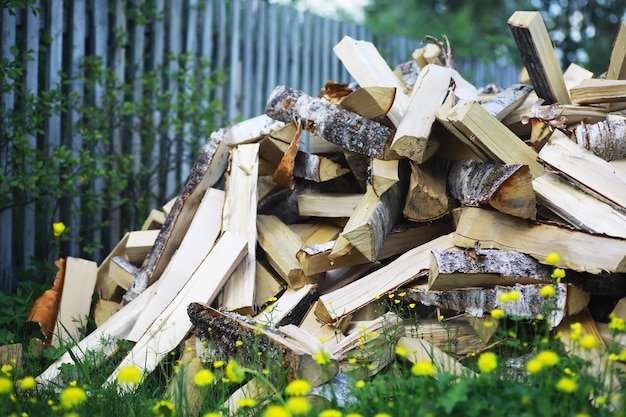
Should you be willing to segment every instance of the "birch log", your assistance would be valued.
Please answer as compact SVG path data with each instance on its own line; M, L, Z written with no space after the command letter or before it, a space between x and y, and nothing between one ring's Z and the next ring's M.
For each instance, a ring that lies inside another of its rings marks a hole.
M610 161L626 157L626 120L622 119L602 121L593 124L581 123L574 131L574 138L578 144L606 161Z
M433 159L425 164L418 164L411 160L411 173L408 192L403 210L404 216L411 221L420 222L425 222L440 219L449 213L449 201L446 189L446 177L448 166L447 161L442 159Z
M268 116L280 121L289 122L300 120L304 129L321 138L340 145L348 150L374 157L382 158L385 146L393 133L392 129L354 113L344 110L322 99L311 97L300 91L283 86L278 86L273 91L268 101L266 110Z

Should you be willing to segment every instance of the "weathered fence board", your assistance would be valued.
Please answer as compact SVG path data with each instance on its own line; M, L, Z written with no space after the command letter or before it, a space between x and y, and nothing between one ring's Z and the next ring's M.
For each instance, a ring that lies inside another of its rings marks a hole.
M223 113L212 120L201 120L204 126L220 127L240 118L246 119L264 112L266 100L276 85L282 83L316 96L327 81L351 82L350 76L333 52L333 47L345 35L374 42L391 67L411 59L411 52L421 45L419 41L374 33L363 26L348 22L339 22L261 0L152 0L148 1L100 0L37 0L31 8L2 12L2 56L13 60L11 47L15 45L22 52L30 50L33 60L24 62L23 82L35 95L61 88L77 96L87 105L103 109L112 94L105 81L87 82L82 75L86 60L99 57L100 69L113 74L117 85L124 84L129 88L117 91L115 112L109 116L110 128L107 147L97 147L84 140L75 125L81 116L78 105L66 114L56 114L46 119L44 132L27 137L31 147L37 146L49 156L61 144L69 145L75 157L86 145L93 154L117 153L132 156L129 177L150 177L145 181L146 199L151 207L159 207L177 193L206 137L200 137L179 102L186 100L200 87L170 76L178 70L181 54L187 54L185 73L198 83L206 81L210 74L223 73L226 81L214 85L209 92L198 100L204 109L217 100ZM136 197L137 190L131 190L95 210L80 210L85 203L79 195L63 204L51 199L0 212L0 289L8 290L13 284L12 270L29 267L32 259L51 260L59 256L86 256L99 261L120 238L123 230L138 227L147 213L138 213L125 206ZM494 81L505 87L517 81L517 70L506 71L497 66L459 60L455 62L464 76L478 86ZM51 222L62 221L68 226L69 238L58 253L55 245L50 245ZM122 111L126 102L146 106L150 118L126 117ZM97 176L87 183L97 195L108 186ZM20 105L6 93L1 99L4 110ZM78 236L97 245L94 252L86 253L79 242ZM6 152L0 153L0 170L10 167ZM145 88L144 77L153 73L151 88ZM77 187L86 186L76 177ZM162 101L166 91L168 107ZM172 121L181 121L176 129Z

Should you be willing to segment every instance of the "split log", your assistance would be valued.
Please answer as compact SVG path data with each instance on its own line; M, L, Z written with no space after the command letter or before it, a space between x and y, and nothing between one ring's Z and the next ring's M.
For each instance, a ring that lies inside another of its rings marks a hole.
M126 252L126 256L132 264L140 266L144 261L147 255L152 248L159 234L159 230L138 230L136 231L131 231L128 238L125 248Z
M292 187L294 180L294 176L293 171L294 169L296 156L301 142L302 125L299 121L296 125L296 131L289 145L285 151L273 175L273 181L280 186L288 189Z
M270 327L281 327L290 324L299 325L313 303L319 298L319 293L316 284L308 284L298 289L288 288L275 303L269 305L266 310L256 315L253 320Z
M196 210L196 214L190 223L189 229L183 238L178 249L173 255L161 277L159 287L147 290L152 294L149 302L137 319L127 339L131 341L137 341L146 331L180 291L209 253L213 247L221 229L222 223L221 217L214 214L222 212L224 205L224 192L214 188L209 188L206 192Z
M259 144L239 145L233 150L229 173L226 183L224 207L222 213L222 231L229 231L247 240L248 244L246 258L236 269L225 285L222 293L221 304L224 309L231 311L238 311L243 314L253 314L255 310L256 254L257 231L256 226L258 164L259 150Z
M0 363L5 364L12 364L14 370L23 370L23 345L20 343L14 343L0 346Z
M96 285L96 291L102 299L110 300L116 296L116 291L119 284L109 277L109 269L112 259L116 256L125 256L126 252L125 247L127 243L130 233L126 232L124 235L103 261L99 264ZM114 301L119 301L119 297L118 299ZM121 297L122 293L118 296Z
M429 140L436 113L448 95L452 74L450 69L434 65L428 65L422 69L413 88L405 115L398 127L390 146L391 150L395 151L398 155L404 156L417 163L422 163L429 159L436 151L439 143Z
M288 284L290 288L297 289L303 287L305 284L317 282L321 277L318 275L306 276L297 261L296 254L303 244L300 238L275 216L258 215L257 219L258 237L258 243L265 252L267 256L268 261L276 271Z
M451 233L454 229L454 225L450 217L436 222L420 223L406 222L395 225L387 237L379 254L378 259L383 260L403 253L438 237Z
M373 159L365 155L347 150L343 150L344 157L352 173L359 185L361 190L365 191L369 182L369 173L371 166L371 160Z
M327 323L332 323L354 312L360 308L372 302L382 295L400 287L426 274L429 267L430 251L435 248L442 249L453 248L452 235L445 235L424 244L407 252L386 266L375 271L350 284L346 285L339 289L321 296L316 313L317 317Z
M544 99L549 104L556 102L563 104L570 104L570 98L563 77L562 71L543 19L539 12L515 11L507 22L536 92L539 97Z
M484 348L486 341L481 339L476 331L470 324L467 317L462 316L445 319L441 321L437 318L420 318L418 325L407 325L412 327L407 330L405 324L406 333L415 339L423 340L448 353L456 355L465 355L470 354L478 349ZM451 335L453 335L453 340L451 340Z
M109 277L115 281L119 286L125 290L128 290L139 270L139 268L125 258L120 256L115 256L111 261L109 268Z
M308 194L301 194L297 196L299 215L306 217L310 216L315 217L348 217L352 216L355 209L362 197L362 194L334 194L328 193L324 194L314 193Z
M464 208L462 212L456 231L453 235L453 241L456 246L468 248L474 247L475 243L480 242L482 248L510 249L529 254L542 263L548 254L555 252L561 257L558 267L597 274L603 271L616 272L626 272L626 240L591 234L583 231L574 230L554 224L549 224L524 220L493 211L476 208Z
M490 114L499 120L503 120L506 116L521 105L526 99L534 88L532 86L525 84L515 84L492 97L486 100L481 101L480 104Z
M540 314L545 315L547 311L551 311L546 318L550 320L553 327L559 324L565 316L579 312L569 307L585 308L586 303L580 303L580 297L589 302L589 294L573 286L564 283L554 284L556 294L551 300L541 296L539 292L543 285L527 284L517 284L513 286L496 286L492 288L464 288L452 290L427 290L413 287L407 290L407 297L412 300L428 306L434 306L459 312L464 312L477 317L482 317L497 308L504 310L506 314L527 319L534 319ZM516 291L521 295L517 301L505 303L501 302L498 297L511 291ZM554 305L556 309L549 310Z
M495 163L483 163L471 160L452 162L448 177L448 187L450 194L464 205L473 206L488 205L503 213L527 219L534 219L536 215L536 199L532 184L532 178L528 166L519 164L510 165Z
M595 233L600 233L615 237L626 238L626 215L607 204L591 196L564 179L558 173L548 173L533 180L533 187L537 193L539 202L574 227Z
M403 188L400 182L395 184L381 196L377 196L372 187L368 186L367 190L359 202L340 236L365 256L370 261L376 260L386 237L400 215ZM331 257L343 254L341 243L336 243L330 256Z
M221 129L211 134L211 140L221 141L231 147L246 143L256 142L262 137L282 128L285 123L273 119L265 115L260 115Z
M86 325L86 319L90 313L92 295L93 295L97 278L97 264L89 260L70 257L66 257L65 270L63 281L62 291L58 309L57 321L51 343L55 347L59 347L62 343L65 344L76 342L81 339L80 328Z
M419 76L420 68L415 59L412 59L396 66L393 72L404 84L405 88L405 91L410 92L417 79L418 74Z
M226 231L203 261L167 307L159 314L105 382L105 386L114 383L120 370L128 366L134 366L146 373L152 372L166 355L180 344L191 327L188 320L186 308L191 302L212 302L222 288L225 282L246 255L247 240Z
M177 372L172 376L168 383L165 391L164 398L176 405L178 409L183 410L183 415L199 415L203 400L203 394L199 387L195 385L194 380L195 374L204 368L203 367L195 347L196 343L196 338L193 335L184 341L182 352L177 363L179 367L181 375Z
M586 79L576 86L570 89L571 98L573 103L582 105L589 104L598 104L626 102L626 80L591 79Z
M472 370L462 365L451 356L433 344L421 339L405 337L401 337L398 341L397 346L403 348L409 353L407 358L410 363L415 363L419 361L425 361L432 362L438 373L444 373L462 376L471 376L476 374Z
M446 179L448 168L448 161L441 159L433 159L426 163L421 165L411 160L411 173L409 186L403 211L404 217L412 221L419 222L427 222L439 219L443 217L449 213L450 206L448 196L446 190Z
M166 217L164 212L156 209L151 209L150 213L142 225L141 230L156 230L160 229L165 222Z
M30 312L27 318L26 323L32 322L37 324L40 329L43 336L43 340L44 344L49 344L52 340L53 333L57 320L64 283L66 260L62 258L54 262L58 269L52 287L44 292L41 296L36 299L33 304Z
M351 171L346 168L326 157L305 152L299 151L296 155L293 176L318 183L329 181L344 175Z
M491 287L497 285L531 284L540 282L551 283L552 267L540 264L530 256L516 251L508 250L479 249L465 250L439 250L435 249L431 252L428 285L429 290L440 290L467 287Z
M409 98L401 82L395 75L384 59L372 43L360 40L356 40L348 36L344 36L341 41L334 46L333 50L350 74L361 87L390 87L396 89L396 96L392 106L387 115L395 126L399 126L400 123L408 106Z
M282 363L286 372L285 377L287 382L299 378L305 379L315 386L319 385L333 376L336 372L336 362L332 361L322 370L312 357L316 352L310 352L303 349L300 345L292 342L278 331L269 328L259 327L257 322L234 313L220 312L202 304L193 303L188 306L188 315L195 328L196 335L202 341L206 342L213 352L216 358L226 360L237 354L237 359L244 366L252 366L256 363ZM240 347L235 346L236 341L244 342Z
M106 321L116 313L120 308L120 303L101 299L96 303L93 313L93 319L97 327L99 327Z
M148 254L144 263L128 291L127 291L122 300L125 305L158 279L164 271L166 266L180 245L186 233L198 207L207 189L216 183L222 176L227 167L228 157L228 146L219 140L209 139L195 163L164 224L160 231L156 242Z
M258 307L265 305L271 297L276 297L280 292L284 290L284 283L277 278L263 263L257 261L256 269L255 294L255 305Z
M279 86L274 89L268 101L266 110L269 117L286 122L298 120L302 123L304 129L326 140L340 145L349 150L374 157L381 158L383 154L385 145L392 134L392 129L351 112L346 111L322 99L311 97L300 91L283 86Z
M386 115L392 107L396 94L396 88L392 87L383 87L375 86L365 87L361 87L347 96L339 103L339 107L343 109L360 115L369 119L374 120Z
M597 156L607 161L611 161L617 159L626 158L626 141L623 140L626 135L626 120L622 119L602 121L593 124L581 123L574 131L574 137L577 143L584 148L592 152Z
M375 193L380 196L386 191L399 181L399 160L390 160L388 161L375 158L371 158L371 184Z
M483 152L488 154L493 160L507 164L519 164L528 165L534 179L544 173L544 168L536 161L537 153L529 147L518 137L479 104L468 100L461 100L450 112L447 116L447 120L454 128L452 132L462 141L473 147L477 145Z
M606 78L610 80L622 80L626 79L626 22L622 21L620 24L613 46L606 75Z
M572 141L558 130L553 134L548 142L542 149L538 156L541 161L579 184L587 191L607 202L621 211L626 210L626 176L615 170L610 164Z
M337 269L360 264L371 262L361 254L358 250L354 250L343 256L332 258L329 256L335 243L335 239L324 243L304 246L296 253L296 257L305 275L310 276Z

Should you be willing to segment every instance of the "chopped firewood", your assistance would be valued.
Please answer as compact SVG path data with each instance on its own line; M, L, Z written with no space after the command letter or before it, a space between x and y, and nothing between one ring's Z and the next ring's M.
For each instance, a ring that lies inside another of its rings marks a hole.
M265 310L254 317L257 322L274 327L284 326L288 324L292 324L299 325L311 306L319 297L316 284L307 284L298 289L288 288L275 303L270 304Z
M416 326L414 323L410 329L405 324L406 333L414 338L425 341L437 347L448 354L461 355L467 355L485 346L485 340L481 340L475 329L470 324L468 320L471 316L466 317L462 316L455 316L457 317L440 320L438 319L420 318Z
M405 85L405 92L410 92L413 86L417 80L420 70L420 68L414 58L404 63L397 65L393 72Z
M221 213L223 209L225 196L223 191L213 188L209 188L200 202L195 215L190 224L189 229L183 238L178 249L170 259L167 267L161 276L159 287L147 289L152 295L148 304L138 317L132 330L127 338L132 341L137 341L156 318L176 296L210 252L220 232L222 224L221 216L215 216L215 213Z
M221 129L215 132L211 136L211 140L216 140L224 143L232 147L245 143L256 142L262 137L274 131L278 130L284 126L283 122L275 120L264 114Z
M438 143L431 143L429 139L436 112L440 108L448 94L452 75L450 69L432 65L423 68L412 91L406 113L398 127L390 147L399 155L407 157L417 163L423 163L434 154L438 147Z
M570 89L575 86L579 84L584 80L593 78L593 72L590 71L574 63L571 63L563 74L564 80L567 88Z
M287 188L291 188L294 180L294 172L295 161L301 141L302 127L302 123L296 123L296 130L290 143L284 153L273 175L273 181L280 186Z
M65 270L63 281L61 297L59 303L57 320L51 342L53 346L58 347L63 343L68 343L80 341L80 328L86 325L86 319L89 315L91 306L91 298L94 291L97 278L97 264L89 260L70 257L66 257Z
M548 173L533 180L533 187L537 193L539 202L573 226L591 232L604 234L615 237L626 238L626 215L620 211L584 192L556 173Z
M5 364L12 364L13 368L21 371L22 367L23 351L23 347L21 343L14 343L0 346L0 363Z
M487 287L498 285L528 284L542 282L551 283L552 268L539 263L530 256L516 251L507 250L482 249L478 248L465 250L441 250L433 249L431 254L428 289L433 290L438 290L480 286Z
M255 267L256 274L255 289L256 287L255 296L255 305L258 307L265 305L271 297L276 297L280 292L284 290L284 283L277 278L263 263L256 261L256 269Z
M450 233L455 229L450 217L436 222L420 223L406 222L395 225L387 237L379 254L378 259L386 259L406 252L433 239Z
M340 42L336 44L333 49L336 55L341 61L350 74L361 87L391 87L396 89L396 96L392 106L387 115L395 127L399 125L408 106L409 98L405 92L402 84L393 72L379 52L372 43L360 40L356 40L348 36L344 36Z
M158 279L164 271L167 264L178 248L184 236L207 189L212 186L221 178L227 167L229 151L228 146L221 141L214 139L209 139L195 163L172 208L168 215L165 223L161 229L154 245L149 252L143 265L129 289L123 297L123 301L125 305Z
M310 245L301 247L295 255L305 275L309 276L349 266L371 262L361 254L358 250L354 250L342 256L333 258L329 257L336 240L331 240L324 243Z
M200 359L195 348L196 343L196 339L193 335L184 341L182 352L181 356L177 363L182 376L177 372L170 380L166 388L164 398L176 405L180 409L184 411L184 415L199 415L202 404L203 396L198 386L195 385L194 380L196 373L203 369Z
M448 121L456 128L452 132L464 142L478 145L482 151L488 154L497 161L507 164L519 164L528 165L534 179L544 173L544 168L536 161L537 153L529 147L518 137L479 104L471 101L461 100L451 111L447 116Z
M290 288L297 289L303 287L305 284L317 282L321 277L317 275L306 276L297 261L296 254L303 245L302 240L293 232L276 216L259 215L257 218L258 238L258 243L265 252L269 262L279 275L288 283Z
M246 398L257 400L264 399L264 401L258 404L261 408L266 400L269 393L270 395L270 389L266 381L262 380L258 377L253 377L242 386L232 393L228 399L222 404L229 412L229 416L235 416L240 408L239 404L239 400Z
M151 250L160 232L159 230L139 230L130 232L128 240L125 247L128 260L134 265L141 266L150 250Z
M403 211L404 217L412 221L419 222L427 222L439 219L443 217L449 213L449 200L446 190L446 179L448 168L448 161L441 159L431 159L427 163L421 164L411 161L411 173L409 187Z
M404 349L408 352L407 360L411 363L415 363L419 361L423 361L432 362L438 373L447 373L462 376L469 376L474 375L474 372L462 365L451 356L433 344L421 339L405 337L401 337L398 341L397 346Z
M374 320L363 322L352 322L346 336L332 347L331 353L340 361L340 370L345 373L358 370L364 370L371 376L383 369L391 362L394 356L393 343L405 335L405 331L402 319L393 312L388 312ZM350 357L356 359L355 365L349 362Z
M442 249L453 248L452 235L446 235L441 237L434 239L407 252L386 266L375 271L350 284L346 285L339 289L321 296L316 313L319 318L327 323L332 323L352 313L362 307L376 300L376 298L388 292L407 284L420 276L424 276L427 272L429 267L430 251L435 248Z
M390 87L384 87L372 86L370 87L362 87L352 93L343 99L339 105L343 109L356 113L362 116L373 120L386 115L392 107L396 94L396 88Z
M621 298L617 303L614 308L612 312L615 316L623 319L626 320L626 298Z
M352 112L344 110L321 99L309 96L300 91L283 86L277 86L268 100L266 111L269 116L285 122L291 122L299 119L304 129L326 140L340 145L349 150L378 158L382 157L385 145L393 132L390 128Z
M559 267L577 271L597 274L603 271L616 272L626 272L626 240L591 234L587 232L575 230L555 224L529 221L506 215L495 211L469 207L463 209L453 240L456 246L470 248L478 242L484 248L510 249L529 254L542 263L546 256L554 252L560 255Z
M355 209L362 197L362 194L326 194L313 193L309 194L301 194L297 196L299 212L300 216L325 217L349 217L353 215Z
M532 86L524 84L515 84L492 97L479 103L486 109L488 113L492 115L498 120L502 120L510 113L521 105L526 99L533 89Z
M343 148L341 146L318 137L310 133L309 137L308 148L308 152L315 154L324 154L342 152Z
M303 319L299 326L304 331L305 331L320 342L328 351L332 351L332 350L336 344L345 338L342 329L339 329L320 320L315 316L315 309L320 300L316 300L311 306L311 307Z
M120 308L120 303L101 299L99 299L94 309L93 315L94 321L97 327L101 326L101 325L116 313Z
M161 228L165 221L166 216L164 212L156 209L152 209L149 215L144 222L140 230L156 230Z
M567 105L553 104L551 105L542 105L520 108L510 113L502 122L506 126L519 136L527 136L531 134L532 123L526 123L537 119L549 125L552 131L558 125L565 123L569 126L575 125L580 122L593 123L606 120L607 116L607 109L591 106Z
M246 258L235 270L224 286L221 302L223 308L232 311L238 311L243 314L253 314L255 310L256 272L256 242L257 238L256 221L259 144L249 144L247 145L239 145L232 153L229 174L226 181L225 200L222 215L222 231L230 231L247 240L248 245Z
M106 381L106 385L114 383L120 370L127 366L135 366L147 373L153 371L161 360L181 342L192 326L187 319L186 307L193 302L212 302L222 288L225 282L245 256L247 249L247 240L226 231L206 257L172 300L160 313L148 327L130 351Z
M58 269L52 287L44 292L42 295L35 300L28 316L26 322L33 322L38 324L44 337L43 342L48 345L51 342L56 323L60 305L61 297L64 285L64 279L66 268L66 260L61 258L53 263Z
M117 284L125 290L128 290L134 279L139 270L139 268L125 258L121 256L115 256L111 261L109 268L109 277L114 280Z
M274 329L261 326L255 321L234 313L221 312L199 303L191 303L188 308L188 315L195 328L195 333L200 340L206 342L211 348L216 358L223 360L234 357L244 366L251 366L255 363L282 363L286 373L286 380L290 381L297 378L307 379L314 387L333 377L336 372L336 363L331 357L323 370L312 356L321 352L311 352L303 349L301 343L295 343ZM236 341L242 341L240 345L236 345Z
M296 177L319 183L332 180L348 173L350 170L346 168L326 157L317 155L310 153L299 151L296 155L293 175Z
M340 236L365 256L370 261L376 260L387 236L400 214L403 190L400 182L395 184L379 197L370 185L362 197ZM329 257L343 255L343 249L347 246L338 239Z
M474 206L481 205L488 205L503 213L523 218L534 219L536 215L536 198L533 189L530 171L527 165L515 164L483 163L471 160L453 162L448 174L448 187L450 194L464 205Z
M626 135L626 120L622 119L602 121L593 124L581 123L574 131L573 137L579 145L592 152L597 156L607 161L624 158L626 158L626 142L624 138Z
M619 26L618 32L615 39L609 62L608 69L606 73L606 78L610 80L622 80L626 79L626 22L622 21Z
M380 196L392 186L399 181L399 160L390 160L388 161L375 158L372 158L371 163L371 184L376 194Z
M550 311L548 317L551 321L552 326L558 325L564 317L570 314L576 314L580 309L584 308L589 300L589 294L572 285L562 284L554 284L555 294L554 299L549 300L539 294L540 290L544 285L530 284L516 284L512 286L495 286L491 288L472 287L449 290L431 290L416 288L415 287L407 289L407 297L416 302L429 306L433 306L467 313L473 316L482 317L497 308L504 310L506 314L528 319L533 319L549 310L549 306L556 305L556 309ZM519 295L519 300L512 302L502 302L499 298L501 294L505 294L515 290Z
M114 354L118 349L118 345L113 342L117 339L122 339L126 338L139 314L146 305L150 297L150 292L144 291L129 303L121 308L112 316L92 332L81 340L52 364L35 379L40 383L49 384L55 384L60 383L61 370L65 364L76 365L76 361L80 361L84 360L87 354L100 354L91 356L93 358L98 357L107 358ZM154 285L159 285L158 282Z
M592 79L586 79L576 86L570 89L571 98L573 103L582 105L587 104L598 104L622 102L626 101L626 80Z
M109 269L112 259L117 256L125 256L126 252L126 246L130 233L126 232L110 253L107 256L99 265L98 270L96 286L96 291L102 299L111 300L115 295L118 285L116 281L109 277ZM118 299L114 301L120 301Z
M336 238L341 231L341 227L336 225L325 222L319 222L313 223L308 230L301 235L301 238L305 245L315 245L328 242Z
M177 198L178 197L174 197L162 206L162 208L167 220L167 217L172 210L176 202ZM226 148L223 149L226 150Z
M620 210L626 210L626 175L621 175L607 162L572 141L560 132L554 132L547 144L543 147L538 156L541 161L579 184L588 192Z
M343 151L344 157L353 175L357 181L360 186L362 190L365 190L369 181L369 171L371 166L371 162L372 158L362 154L356 152L352 152L344 149Z
M528 72L538 96L544 99L549 104L556 102L563 104L570 104L570 98L563 77L562 71L551 40L543 19L540 13L535 11L517 11L508 19L508 24L521 55L524 65Z

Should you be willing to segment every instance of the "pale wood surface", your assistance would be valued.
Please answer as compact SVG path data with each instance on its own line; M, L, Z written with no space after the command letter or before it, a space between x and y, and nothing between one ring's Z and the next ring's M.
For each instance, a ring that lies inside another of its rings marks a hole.
M407 337L401 337L398 341L397 346L405 349L409 354L407 358L409 362L414 363L418 361L425 361L432 362L438 373L448 373L461 376L469 376L475 374L470 369L462 365L451 356L436 346L424 340Z
M526 99L533 89L532 86L525 84L516 84L511 86L510 86L501 92L488 99L480 101L481 106L486 109L488 113L492 115L498 120L502 120L510 113L521 105Z
M109 277L114 280L117 284L125 290L129 288L137 273L139 268L134 265L129 261L125 258L120 256L115 256L111 261L109 268Z
M597 104L623 102L626 101L626 80L592 79L587 79L570 89L571 98L573 103L582 105L589 104Z
M354 211L362 197L362 194L331 194L312 193L308 194L299 194L297 197L299 212L301 216L324 217L349 217L353 215Z
M411 173L408 190L404 207L402 212L405 218L417 222L426 222L440 219L449 213L450 203L446 188L447 181L448 161L446 160L433 158L426 163L421 164L411 161Z
M339 107L358 114L369 119L374 119L386 115L390 110L394 102L397 90L393 87L384 87L374 86L366 87L362 87L347 96L340 102Z
M138 266L141 266L147 255L152 248L160 232L159 230L138 230L136 231L131 231L130 233L125 247L126 251L126 256L130 262Z
M620 24L613 46L606 75L606 78L610 80L621 80L626 79L626 22L622 21Z

